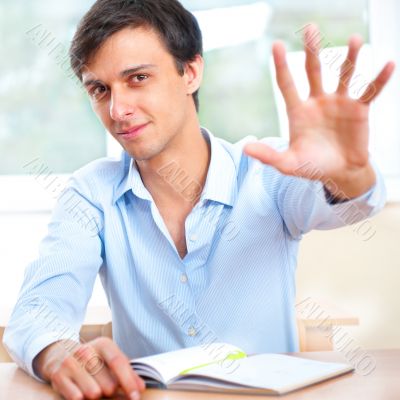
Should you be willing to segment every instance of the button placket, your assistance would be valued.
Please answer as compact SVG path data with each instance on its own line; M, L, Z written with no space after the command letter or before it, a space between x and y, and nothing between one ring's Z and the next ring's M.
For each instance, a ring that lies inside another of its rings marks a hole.
M205 228L201 225L205 222L201 220L204 213L204 209L198 205L192 210L192 211L186 221L187 243L188 251L192 252L197 250L202 244L204 229Z
M220 204L212 205L204 202L201 206L197 205L187 219L185 225L187 236L187 242L188 256L185 261L186 267L193 269L205 265L209 255L209 253L213 245L212 241L221 222L221 216L224 211L224 205Z

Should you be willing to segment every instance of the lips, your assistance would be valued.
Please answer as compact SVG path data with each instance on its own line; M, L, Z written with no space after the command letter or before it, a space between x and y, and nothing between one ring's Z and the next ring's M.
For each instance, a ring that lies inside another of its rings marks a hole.
M136 137L140 135L144 129L149 123L144 123L146 124L137 125L129 129L118 133L119 136L125 139L131 139Z

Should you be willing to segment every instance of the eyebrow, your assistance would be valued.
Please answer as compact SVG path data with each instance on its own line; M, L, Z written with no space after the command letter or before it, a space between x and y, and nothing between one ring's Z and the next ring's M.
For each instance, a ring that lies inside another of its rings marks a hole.
M125 77L144 69L152 69L156 68L156 65L152 64L142 64L130 68L123 71L119 74L121 78L125 78Z
M86 88L93 85L97 84L101 85L103 83L99 80L95 79L90 79L88 80L84 82L83 81L83 86L87 87Z
M124 78L134 73L136 73L144 69L149 69L149 68L153 69L157 66L153 64L141 64L136 66L135 66L120 72L119 77ZM97 84L103 84L100 80L96 79L90 79L82 83L86 87L88 87Z

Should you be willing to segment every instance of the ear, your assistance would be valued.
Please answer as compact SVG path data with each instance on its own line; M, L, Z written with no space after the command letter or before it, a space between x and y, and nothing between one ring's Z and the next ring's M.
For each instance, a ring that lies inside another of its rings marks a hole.
M186 63L184 73L187 89L187 94L191 95L198 90L200 86L202 81L204 65L204 61L201 55L196 55L194 60Z

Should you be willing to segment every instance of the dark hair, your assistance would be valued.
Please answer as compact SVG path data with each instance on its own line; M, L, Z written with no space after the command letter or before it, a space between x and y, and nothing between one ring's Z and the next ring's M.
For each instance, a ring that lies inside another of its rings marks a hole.
M113 34L127 27L135 28L144 26L154 29L159 35L166 48L173 57L179 74L183 76L185 64L194 60L196 55L202 55L202 35L196 18L176 0L97 0L80 22L72 42L69 53L72 68L77 77L82 81L82 69L105 41ZM192 94L197 111L199 106L198 97L198 91Z

